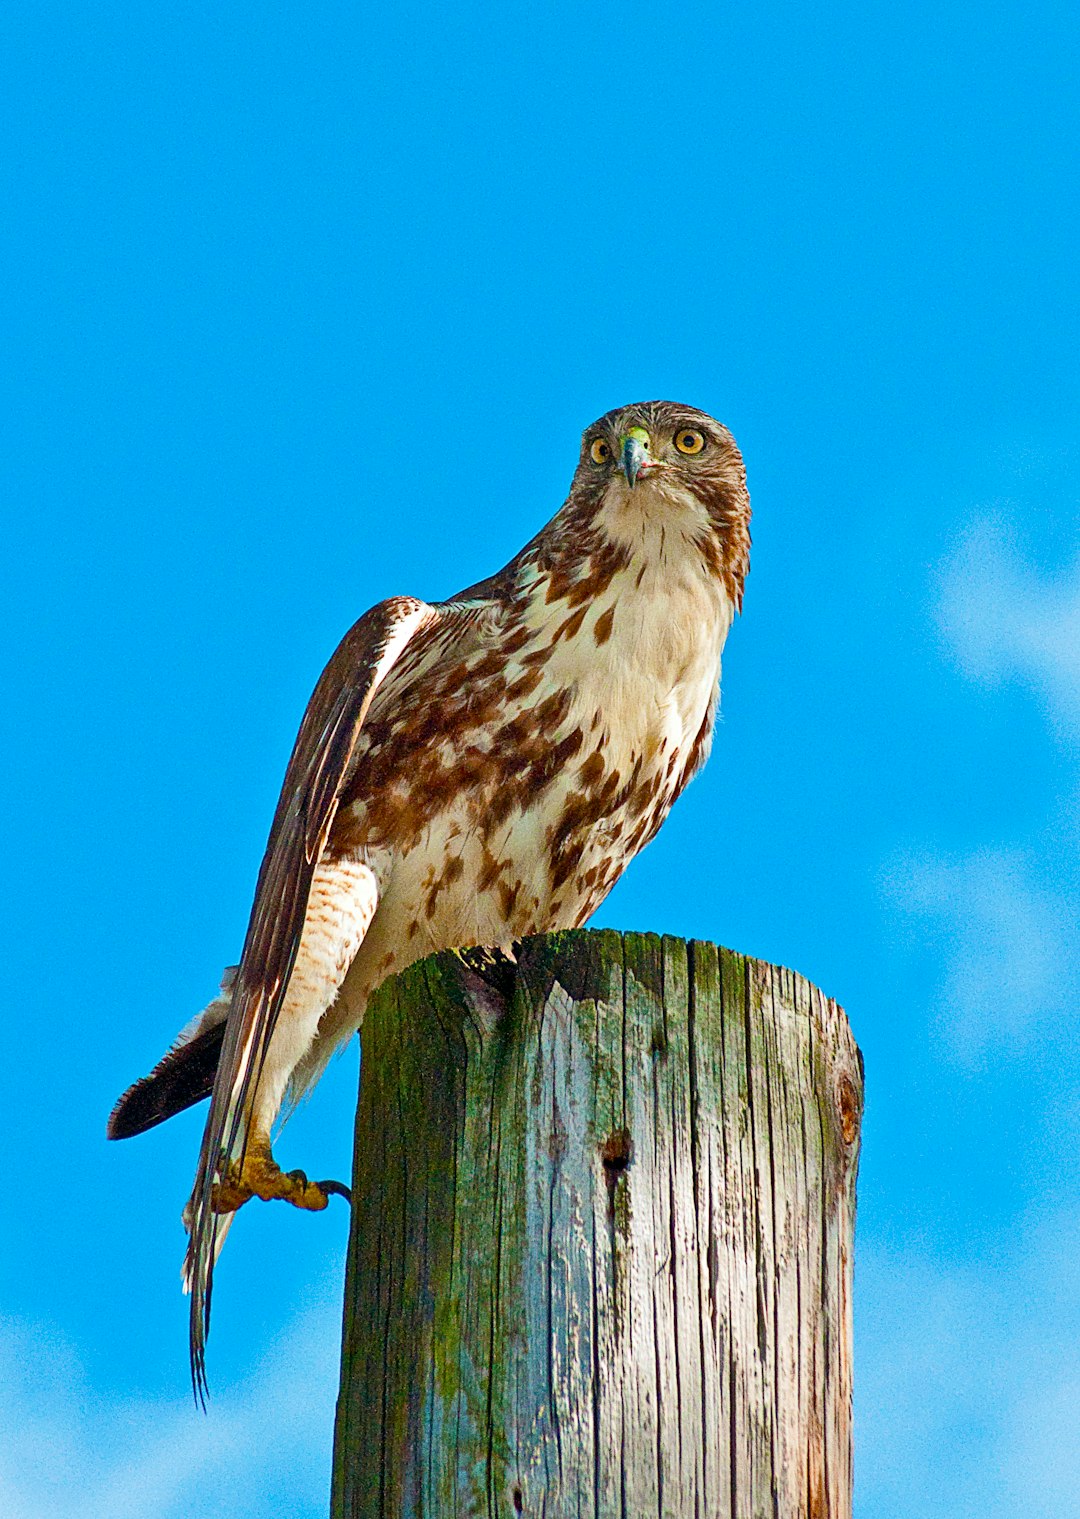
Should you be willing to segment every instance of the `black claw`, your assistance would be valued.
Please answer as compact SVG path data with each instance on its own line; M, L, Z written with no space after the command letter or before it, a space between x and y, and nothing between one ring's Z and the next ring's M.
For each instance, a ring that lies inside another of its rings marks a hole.
M327 1196L336 1195L343 1197L351 1208L352 1198L350 1188L344 1184L333 1180L325 1180L315 1183Z
M305 1186L309 1183L306 1173L301 1169L296 1169L288 1172L286 1177L301 1186Z

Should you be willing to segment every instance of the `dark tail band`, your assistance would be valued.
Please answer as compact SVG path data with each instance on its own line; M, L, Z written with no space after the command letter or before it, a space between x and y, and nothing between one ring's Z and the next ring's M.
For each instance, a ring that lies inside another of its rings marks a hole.
M118 1100L108 1120L107 1135L108 1139L122 1139L142 1133L211 1095L225 1030L223 1020L169 1051L147 1076L136 1082Z

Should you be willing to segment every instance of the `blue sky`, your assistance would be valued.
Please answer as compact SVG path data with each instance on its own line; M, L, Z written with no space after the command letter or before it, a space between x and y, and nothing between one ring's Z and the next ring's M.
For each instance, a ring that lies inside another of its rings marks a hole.
M699 404L729 423L747 456L756 540L744 615L727 645L722 724L710 764L595 921L706 937L801 970L846 1005L868 1066L856 1277L857 1511L861 1519L1080 1511L1080 931L1080 492L1077 239L1078 21L1066 5L400 6L35 4L0 15L0 162L4 200L0 486L7 520L4 577L8 1077L3 1119L9 1198L1 1255L0 1510L23 1519L325 1512L346 1215L248 1209L229 1239L215 1295L210 1418L194 1415L187 1386L179 1213L193 1173L201 1113L126 1145L106 1146L103 1123L116 1093L147 1068L237 955L281 772L310 687L344 628L385 594L445 595L500 565L562 502L582 427L613 405L660 395ZM281 1157L318 1175L346 1173L358 1061L354 1046L286 1131Z

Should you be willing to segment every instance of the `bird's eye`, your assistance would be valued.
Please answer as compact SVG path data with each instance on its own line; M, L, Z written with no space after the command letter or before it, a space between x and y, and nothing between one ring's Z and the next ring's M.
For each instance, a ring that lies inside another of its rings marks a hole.
M700 453L705 445L705 437L701 432L684 428L677 431L674 439L677 449L685 455L695 455Z
M590 455L593 461L598 464L606 463L611 458L611 450L609 444L602 438L594 438L590 448Z

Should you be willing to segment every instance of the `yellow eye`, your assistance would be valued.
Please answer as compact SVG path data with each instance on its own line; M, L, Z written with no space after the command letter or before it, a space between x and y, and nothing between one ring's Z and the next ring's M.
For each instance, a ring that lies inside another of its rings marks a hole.
M602 438L594 438L590 448L590 454L593 461L598 464L606 463L611 458L611 450L609 444Z
M684 454L689 455L699 454L705 446L705 438L701 432L685 428L677 431L674 439L677 449Z

